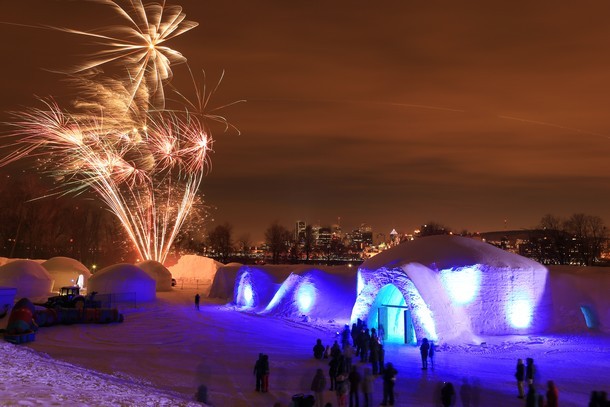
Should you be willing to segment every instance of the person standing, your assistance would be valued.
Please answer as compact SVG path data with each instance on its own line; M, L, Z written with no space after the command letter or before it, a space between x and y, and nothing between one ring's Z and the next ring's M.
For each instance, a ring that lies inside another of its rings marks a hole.
M324 404L323 397L323 393L326 387L326 380L322 369L318 369L314 377L311 385L311 389L314 393L315 401L315 407L322 407Z
M453 384L450 382L446 382L441 389L441 402L443 406L444 407L449 407L455 404L455 390Z
M369 358L371 365L373 373L373 375L377 375L379 370L379 349L380 345L377 341L376 339L371 338L370 345Z
M335 390L336 384L336 379L339 374L339 362L338 358L331 358L330 362L329 363L329 369L330 387L330 391L331 391Z
M554 381L551 380L547 382L547 390L546 394L547 402L547 407L558 407L558 390L556 386L555 385Z
M321 339L317 339L317 341L313 348L313 354L315 358L320 360L323 358L325 349L324 345L322 343Z
M383 379L383 400L381 404L383 406L393 406L395 401L394 396L394 388L396 380L397 370L393 367L392 363L387 363L384 370Z
M195 298L195 307L199 312L200 306L199 306L200 304L200 297L199 293L196 293Z
M263 355L262 362L262 371L263 373L261 387L261 392L268 392L269 382L270 369L269 364L269 359L268 355Z
M352 366L350 372L348 376L348 380L350 385L349 398L349 407L359 407L359 393L360 385L362 378L358 371L356 366Z
M427 369L427 363L429 348L429 343L427 338L422 338L422 343L420 347L420 351L422 363L422 369L425 370Z
M525 406L528 407L537 407L537 394L535 388L533 384L530 384L528 390L526 398L526 402Z
M336 389L337 403L338 407L347 407L347 398L350 391L350 385L347 376L344 374L339 374L336 379Z
M429 341L429 347L428 356L430 360L430 364L432 369L434 370L434 357L436 350L435 351L435 346L433 341Z
M344 347L343 352L345 367L346 372L351 372L352 362L353 361L354 349L348 342Z
M522 359L518 359L515 376L517 381L518 393L518 398L523 399L524 397L524 390L525 370L525 366Z
M375 378L373 374L371 373L371 369L365 368L364 372L364 376L362 380L362 390L364 397L364 407L373 407L373 391Z
M526 361L526 379L528 383L530 385L534 383L535 369L534 362L533 358L527 358Z
M254 370L253 372L256 378L256 384L255 391L259 392L261 391L263 374L264 373L263 368L263 353L259 353L259 357L254 366Z

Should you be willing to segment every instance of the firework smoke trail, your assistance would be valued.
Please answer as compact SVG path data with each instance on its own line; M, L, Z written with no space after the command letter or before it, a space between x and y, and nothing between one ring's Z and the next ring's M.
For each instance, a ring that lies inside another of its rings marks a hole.
M97 193L108 208L117 217L142 258L163 262L194 204L203 178L209 167L208 156L211 149L212 140L206 120L221 122L229 129L229 124L221 115L204 112L210 95L196 89L197 104L190 103L178 92L184 103L181 110L166 110L163 87L171 77L170 63L184 62L185 58L179 53L160 44L195 27L197 23L186 21L181 7L162 4L143 4L141 0L130 0L132 15L112 0L92 0L112 7L130 25L113 29L113 34L87 32L63 28L59 30L107 40L110 47L72 73L71 80L79 91L74 112L63 109L52 100L42 100L42 108L31 108L15 114L11 125L15 129L9 136L17 139L12 152L0 160L0 166L28 157L36 159L41 170L52 176L61 186L61 194L79 194L89 189ZM129 74L126 80L104 77L100 69L101 65L119 61L128 67ZM115 34L125 34L125 39Z

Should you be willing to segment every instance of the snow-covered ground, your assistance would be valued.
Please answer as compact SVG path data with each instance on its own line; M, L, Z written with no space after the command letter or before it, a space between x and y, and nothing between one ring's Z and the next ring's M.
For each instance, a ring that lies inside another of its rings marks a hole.
M195 393L201 384L208 388L208 405L232 407L268 407L278 402L287 407L293 394L307 392L316 369L321 366L328 373L327 362L313 359L311 350L317 337L329 345L334 339L339 326L331 324L320 325L238 312L229 306L204 300L200 311L196 311L193 304L195 288L184 287L160 294L155 302L121 310L126 316L123 324L54 326L39 329L35 342L23 345L0 344L0 362L3 374L0 383L0 399L3 405L63 405L67 402L77 406L196 406ZM465 345L439 346L434 370L421 371L418 348L387 344L385 361L394 363L399 372L396 388L398 406L436 406L440 384L444 381L454 382L458 394L464 379L472 385L473 406L520 406L525 403L516 398L516 387L513 376L517 358L533 357L539 368L538 382L542 384L551 379L558 385L561 406L586 406L592 389L610 391L610 337L592 334L583 336L489 337L483 346ZM254 392L253 365L260 351L270 356L271 372L269 393ZM375 385L375 401L380 401L383 383L378 379ZM324 396L336 406L335 395L328 391Z

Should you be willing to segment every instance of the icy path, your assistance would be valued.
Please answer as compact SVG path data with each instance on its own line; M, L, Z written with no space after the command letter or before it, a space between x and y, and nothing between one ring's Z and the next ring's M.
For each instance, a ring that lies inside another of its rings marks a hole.
M30 362L16 365L25 367L27 381L4 383L0 389L0 397L21 398L31 387L33 395L25 405L63 404L62 394L86 394L72 399L76 405L186 405L201 383L208 387L210 404L219 407L271 407L276 400L287 406L292 394L308 391L315 369L321 367L328 373L327 361L316 361L311 356L311 349L317 337L331 344L337 328L245 314L220 305L204 304L198 313L192 304L193 290L184 289L159 294L155 303L124 310L126 318L124 324L58 326L39 329L36 342L20 347L19 352L29 352L26 347L48 354L52 357L96 372L82 371L61 363ZM458 393L464 377L474 387L475 406L523 406L523 402L517 399L513 374L517 358L533 357L539 366L541 384L552 378L558 384L561 406L586 406L591 389L610 391L610 337L585 337L487 338L488 347L460 346L439 349L434 370L421 371L417 347L386 346L386 361L394 363L399 372L396 389L398 406L435 406L440 383L445 380L453 381ZM259 352L269 354L271 366L270 393L254 393L253 366ZM14 345L6 344L1 349L4 366L16 364L6 350L14 349ZM376 381L375 398L380 401L381 379ZM327 392L326 399L336 405L333 393ZM99 402L109 395L115 397L113 402ZM14 367L7 374L18 375Z

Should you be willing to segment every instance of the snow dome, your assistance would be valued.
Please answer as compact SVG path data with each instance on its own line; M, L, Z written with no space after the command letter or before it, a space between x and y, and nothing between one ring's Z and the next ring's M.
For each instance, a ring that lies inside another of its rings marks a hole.
M156 281L156 291L170 291L172 286L171 283L172 275L168 269L164 266L160 262L152 260L148 260L143 262L137 263L136 266L140 268Z
M154 300L156 298L155 289L156 284L155 280L144 271L135 265L123 263L107 267L93 274L89 280L89 291L95 291L101 294L129 294L134 293L136 302L145 302Z
M66 257L54 257L40 264L50 273L54 281L53 290L58 291L61 287L77 285L80 287L87 287L87 282L91 274L87 267L78 261L74 259Z
M233 293L234 295L236 277L239 269L244 266L240 263L233 262L219 268L215 273L209 293L209 297L212 298L233 299Z
M40 297L48 297L52 290L53 282L52 276L39 263L32 260L14 260L0 267L0 286L13 287L17 289L16 297L17 299L26 297L32 299Z
M290 274L294 266L276 265L268 265L264 266L243 266L238 269L235 281L234 292L234 303L239 306L250 309L257 310L264 309L274 297L276 293L284 281Z
M345 323L349 322L351 309L356 299L356 270L350 267L317 267L301 266L294 269L275 294L273 298L264 311L269 314L292 318L304 316L314 320L322 320L326 321L333 320Z
M352 322L359 318L365 321L370 328L375 327L385 332L386 339L394 342L415 343L423 337L435 340L476 342L478 334L496 335L540 332L546 327L550 318L550 307L547 294L544 298L547 279L547 269L534 261L502 250L474 239L455 236L442 235L427 237L404 243L381 253L363 263L358 271L358 296L352 311Z

